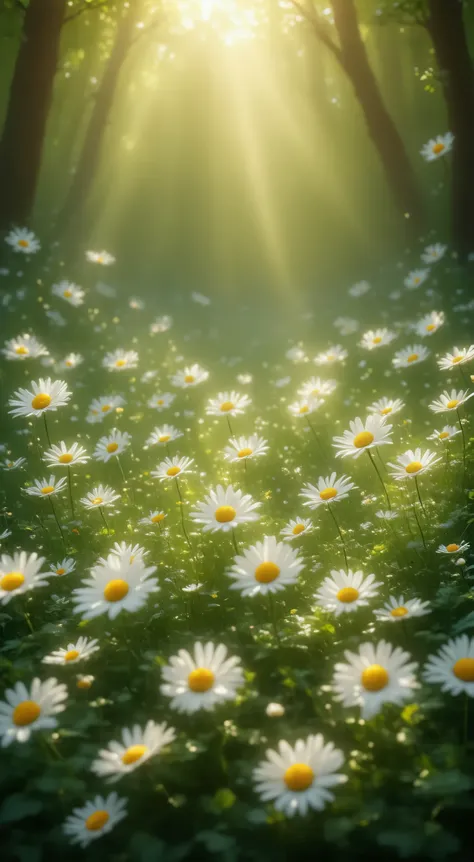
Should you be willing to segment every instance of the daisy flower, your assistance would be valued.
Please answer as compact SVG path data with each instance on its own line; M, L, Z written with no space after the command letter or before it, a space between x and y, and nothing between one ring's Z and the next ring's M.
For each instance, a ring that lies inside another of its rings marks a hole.
M157 579L149 577L156 571L156 566L146 567L141 555L137 555L132 561L122 558L115 554L109 554L106 560L100 560L98 564L91 569L89 578L83 581L83 587L73 590L73 599L75 603L74 613L82 614L82 620L92 619L106 612L110 620L114 620L122 610L134 612L142 608L152 592L157 592L159 588Z
M158 393L151 397L147 402L147 406L155 409L159 412L167 408L171 405L174 400L176 396L170 393Z
M373 414L368 416L364 423L359 417L349 423L351 429L344 431L343 436L335 436L333 439L333 445L337 450L336 457L341 457L352 456L355 458L359 457L363 452L384 444L390 444L393 442L387 438L391 437L392 425L386 425L383 417L377 414Z
M334 612L336 616L356 610L359 606L366 606L369 600L378 594L378 587L383 585L375 580L375 575L369 574L365 579L362 571L331 570L331 577L326 577L319 588L314 597L318 605L329 611Z
M396 334L386 328L380 328L375 330L369 330L363 334L360 343L361 346L368 350L372 350L390 343L396 338Z
M143 730L138 724L129 729L124 727L121 734L121 742L114 741L109 743L107 749L100 750L97 759L92 763L91 771L100 777L110 782L115 782L125 775L133 771L151 758L159 754L163 748L171 744L176 737L175 730L164 723L158 724L150 719Z
M312 377L311 379L304 383L298 391L302 398L306 400L330 395L337 388L337 382L334 380L323 380L318 377Z
M10 471L21 468L26 462L26 458L21 457L13 461L8 459L0 462L0 466L5 470Z
M455 426L445 425L440 431L436 430L430 435L426 438L433 440L440 441L443 443L447 443L454 438L457 434L461 433L460 429Z
M15 740L19 742L24 742L28 741L32 732L43 729L49 730L57 726L57 721L54 716L65 709L64 701L67 697L67 690L65 684L59 684L55 678L50 678L42 682L38 678L34 678L29 691L22 681L5 691L5 701L0 702L0 735L2 739L1 746L5 747Z
M110 371L120 371L132 369L137 367L139 357L137 352L133 350L127 351L123 349L117 349L117 350L107 353L102 360L102 366Z
M82 807L74 808L72 814L67 817L62 830L69 836L71 843L78 843L83 848L87 847L91 842L110 832L119 822L127 816L126 806L128 801L120 797L114 792L105 797L97 795L93 800L88 802Z
M72 558L65 558L59 562L52 566L50 570L49 575L54 574L58 576L61 576L69 574L76 569L76 561Z
M269 592L276 592L297 583L298 576L304 567L304 563L298 553L287 544L278 541L273 537L264 537L263 541L257 543L244 551L243 555L235 556L233 567L227 575L235 581L230 588L240 590L243 596L254 596L260 593L264 595Z
M462 365L474 359L474 345L471 345L467 348L459 348L455 346L452 353L448 353L441 359L437 363L441 370L448 370L459 365Z
M324 403L324 399L314 398L305 398L287 406L289 411L294 417L303 417L311 414L321 407Z
M326 365L344 361L348 355L348 351L340 345L332 345L328 350L317 355L313 360L316 365Z
M371 288L370 283L364 280L351 286L348 290L348 294L353 297L357 298L363 295L368 292Z
M285 357L291 361L295 362L299 362L303 361L305 357L305 353L303 349L299 346L294 346L286 351Z
M36 358L43 355L48 355L48 350L40 343L36 337L26 333L6 341L4 347L1 351L7 360L21 361L32 358Z
M146 441L147 445L160 445L165 446L169 443L183 436L183 433L173 426L166 424L160 427L156 427Z
M268 449L268 444L265 439L255 434L248 437L243 436L236 438L231 438L223 453L226 460L232 462L245 461L251 458L258 457L267 453Z
M76 674L76 687L81 690L88 690L92 685L95 679L96 678L92 675Z
M398 513L390 510L379 510L375 513L376 517L382 520L393 520L398 518Z
M40 378L38 382L31 382L31 390L21 388L14 393L14 397L9 400L9 404L15 409L8 411L14 416L39 416L48 411L54 411L67 404L72 394L68 389L64 381L53 381L49 378L44 379Z
M45 461L47 461L49 466L53 467L60 466L70 466L74 464L86 464L90 457L86 454L86 449L76 442L69 446L62 440L59 445L52 445L51 448L45 451L43 456Z
M240 657L227 657L227 648L223 644L215 645L209 642L204 645L197 641L192 654L182 648L178 654L170 658L169 663L162 668L163 683L160 687L161 694L172 698L170 706L180 712L191 714L201 709L208 711L213 709L217 704L235 700L237 691L244 681L243 671L240 666Z
M119 557L119 559L127 563L133 563L134 559L138 557L142 559L148 554L148 551L140 545L138 543L134 545L123 542L115 542L111 553ZM100 557L99 562L102 563L107 563L106 559Z
M41 247L40 241L37 238L33 232L25 228L13 228L5 238L5 242L16 252L28 255L33 254L39 251Z
M139 524L150 526L162 523L166 517L166 515L163 511L155 510L156 511L151 511L147 517L140 519Z
M470 548L470 543L461 540L460 544L455 543L451 543L447 545L440 544L437 549L436 553L446 555L451 555L465 552L467 550Z
M396 413L403 409L405 405L401 399L391 399L384 397L374 402L367 408L369 413L376 413L383 417Z
M379 713L384 703L392 703L399 705L412 696L413 689L419 686L413 675L418 665L410 660L410 655L398 647L394 647L382 640L375 645L368 643L362 643L357 654L345 650L346 663L336 663L333 681L333 686L335 699L342 702L344 706L361 706L361 718L367 720Z
M425 360L429 355L430 351L422 345L416 344L401 350L395 353L392 359L392 363L395 368L405 368L419 363Z
M68 281L64 280L56 284L53 285L51 290L52 294L61 298L76 308L83 304L85 291L77 285Z
M440 260L445 254L447 250L447 245L436 243L437 244L430 245L426 247L421 255L421 260L427 264L431 264L436 262Z
M184 369L180 370L170 377L170 381L174 387L185 388L192 387L206 381L209 376L209 372L200 367L199 364L195 364L185 367Z
M84 357L80 354L71 352L59 363L59 367L63 370L71 369L76 367L84 361Z
M343 336L349 335L355 333L359 328L359 322L351 318L343 317L338 317L334 322L334 326L339 330L339 334Z
M105 266L115 263L116 258L112 255L106 251L97 252L93 251L86 251L85 253L86 259L90 262L96 263Z
M5 605L15 596L25 593L31 589L48 585L49 574L40 571L45 559L34 553L30 555L23 551L11 555L2 555L0 559L0 602Z
M297 518L299 519L290 519L289 523L279 532L284 537L286 541L293 541L301 535L312 531L314 527L310 519Z
M209 399L206 409L206 414L215 416L224 415L233 417L244 412L251 402L251 400L247 394L241 395L234 391L227 391L218 393L217 398Z
M323 810L327 803L333 801L334 797L331 788L346 781L348 777L337 772L344 763L343 753L331 743L326 743L322 734L308 736L306 740L299 739L293 747L285 740L278 741L278 751L268 749L265 758L253 772L253 777L256 784L256 790L263 802L272 801L276 809L291 818L295 813L305 815L311 809L319 811Z
M87 660L91 655L99 650L98 639L89 639L85 637L80 637L76 643L69 643L65 649L63 648L56 650L42 659L42 663L53 664L58 664L62 665L73 664L83 660Z
M390 596L388 601L384 604L383 608L373 611L378 621L384 621L397 622L412 617L416 617L425 615L431 612L429 608L429 602L424 602L417 598L405 600L403 596L398 597Z
M337 474L334 472L327 477L320 477L316 486L309 483L305 485L299 496L306 498L305 505L313 509L317 509L320 505L338 502L348 496L349 492L357 487L348 477L344 475L337 479Z
M102 506L111 506L116 500L120 499L120 494L116 494L112 488L100 484L93 488L91 492L87 492L86 497L81 498L80 502L85 508L90 509L96 508Z
M197 504L198 508L189 513L191 519L197 523L202 524L204 532L229 531L240 524L258 520L260 516L255 510L262 504L258 502L254 502L251 496L235 489L230 485L225 488L219 484L215 490L211 490L203 502Z
M448 132L444 135L439 135L435 138L430 140L425 144L423 146L420 153L427 162L432 162L447 155L452 150L454 142L454 136L451 132Z
M120 396L110 395L94 399L91 403L88 409L89 414L86 418L86 421L93 422L101 421L107 415L113 411L118 411L125 403L124 399Z
M414 450L409 450L397 457L396 463L388 462L387 466L392 467L391 475L395 480L413 479L425 472L441 460L436 454L426 450L422 453L422 449L418 448Z
M445 320L444 313L434 311L422 317L415 325L414 329L417 335L421 337L424 337L432 335L444 324Z
M463 692L470 697L474 697L474 639L470 639L464 634L459 637L449 640L439 651L436 655L429 657L428 661L424 668L423 676L426 681L432 683L441 683L442 691L457 695Z
M169 330L173 323L173 318L167 314L155 319L155 320L150 326L150 334L160 334L165 332Z
M50 474L49 478L43 478L39 480L34 480L34 486L22 489L29 495L40 497L52 496L65 490L67 479L63 478L56 480L54 476Z
M418 269L410 272L404 280L404 284L407 289L416 289L420 287L424 283L428 277L430 273L430 269Z
M466 390L459 390L452 389L451 391L445 390L440 396L438 400L434 400L429 406L430 410L437 413L456 411L474 395L474 392L470 393Z
M130 445L131 435L126 432L121 432L114 428L110 434L102 437L97 444L93 454L94 459L106 463L113 457L118 457Z
M192 472L190 469L195 460L184 456L182 457L176 456L172 458L166 457L158 466L156 470L152 471L150 475L163 481L176 478L188 472Z

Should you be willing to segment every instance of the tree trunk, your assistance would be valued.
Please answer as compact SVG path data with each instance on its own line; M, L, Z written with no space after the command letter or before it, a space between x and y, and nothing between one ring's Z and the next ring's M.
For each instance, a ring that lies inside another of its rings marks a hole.
M25 12L22 39L17 58L10 90L8 106L0 147L0 228L8 228L13 222L22 225L27 223L33 206L41 160L42 150L58 59L61 33L67 0L31 0Z
M116 91L122 66L131 47L135 21L138 13L138 3L131 4L118 24L117 35L98 90L95 96L94 104L75 172L64 204L59 216L59 225L62 229L69 224L72 219L76 220L80 215L85 205L95 178L100 159L101 149Z
M442 80L447 106L450 130L455 135L452 163L452 214L453 236L458 252L465 258L469 252L474 252L474 70L469 51L463 18L463 4L458 0L429 0L429 18L427 27L432 39Z
M365 47L360 34L354 0L332 0L334 19L340 42L340 61L351 81L356 96L364 115L369 134L381 160L387 181L398 209L409 221L415 230L421 229L422 220L422 201L415 175L402 139L393 120L386 107L368 59Z

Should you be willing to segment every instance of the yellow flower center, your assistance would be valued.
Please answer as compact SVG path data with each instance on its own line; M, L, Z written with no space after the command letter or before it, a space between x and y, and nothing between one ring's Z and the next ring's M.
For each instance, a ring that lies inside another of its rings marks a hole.
M13 723L17 726L23 727L32 723L41 715L41 708L35 701L27 700L18 704L14 709L12 715Z
M29 247L29 243L28 241L24 239L20 239L18 242L18 245L23 248L27 248Z
M109 820L110 814L105 810L98 810L94 812L86 819L85 824L86 828L90 831L97 831L101 829L106 825Z
M359 596L359 591L352 587L346 587L339 590L336 597L339 601L343 603L351 603L357 600Z
M265 561L258 565L254 573L255 579L261 583L269 583L274 581L280 574L280 567L271 561Z
M432 148L432 152L436 155L440 154L444 151L445 147L445 146L442 142L438 142L434 144Z
M408 610L407 608L403 606L398 606L400 607L393 608L390 612L391 616L395 618L398 618L403 617L408 614Z
M187 374L189 375L185 375L184 380L185 383L190 384L194 382L195 380L195 376L191 374Z
M153 523L158 523L162 521L165 517L164 513L159 513L151 517L152 524Z
M474 658L461 658L453 665L453 672L456 677L464 682L470 683L474 682Z
M356 435L353 441L353 445L358 449L366 447L370 445L374 440L374 436L371 432L367 431L362 431Z
M411 462L405 467L406 473L410 474L414 474L419 472L423 467L422 463L419 461L415 461Z
M101 409L104 413L109 411L111 409L111 405L109 404L104 404Z
M299 523L294 526L292 531L293 535L298 535L302 533L305 529L305 525L300 523Z
M55 487L50 485L49 485L42 488L41 491L42 494L45 495L51 494L55 489Z
M31 406L36 410L41 410L47 408L50 404L52 399L50 395L46 393L39 393L32 399Z
M30 352L29 351L27 347L23 345L18 345L15 349L15 353L18 355L26 355Z
M418 361L419 355L416 353L411 353L407 358L407 363L411 363L416 361L417 359Z
M65 363L66 366L71 367L73 365L73 361L71 360L66 360Z
M333 361L335 358L334 354L329 353L326 355L326 359L329 361Z
M381 336L377 336L372 339L372 343L376 345L377 344L381 343L382 339L382 337Z
M391 413L392 411L392 407L390 406L388 406L380 410L380 415L387 415Z
M80 689L88 689L90 688L92 684L91 680L85 679L79 679L78 681L77 679L76 687Z
M217 522L222 523L227 523L231 521L235 518L236 514L236 510L232 506L228 505L224 505L217 508L215 512L215 518Z
M67 464L71 462L73 459L73 455L69 453L64 453L59 456L58 461L63 464Z
M99 496L98 496L94 498L93 498L91 502L95 505L100 505L102 502L103 504L103 498Z
M242 449L237 453L239 458L244 458L250 456L253 452L252 448L247 447Z
M20 572L13 571L6 574L1 578L0 583L0 589L9 592L13 591L21 587L25 580L24 575Z
M126 365L126 360L124 359L117 359L115 363L116 367L122 367Z
M367 691L376 692L386 687L389 681L389 675L385 669L380 664L373 664L365 668L361 675L361 684Z
M435 324L431 324L433 323L426 325L426 330L427 332L431 332L435 330L436 328Z
M220 408L219 408L221 412L229 412L233 410L235 406L233 402L229 401L224 401L226 402L221 403Z
M67 651L64 656L64 661L66 662L73 661L78 658L79 654L79 650L73 649L68 651Z
M308 412L309 412L309 406L305 404L305 405L300 406L299 411L300 414L304 414Z
M72 291L68 289L67 289L63 292L63 296L66 298L70 298L72 295Z
M286 769L283 779L288 789L294 792L301 792L307 790L313 782L315 776L313 770L307 764L301 763L296 763Z
M459 545L454 543L451 543L446 546L447 551L451 553L457 552L459 549Z
M215 679L214 673L209 669L200 667L192 671L188 676L188 686L193 692L200 693L208 691L213 686Z
M455 409L457 406L459 402L459 401L455 399L451 399L453 400L448 401L446 405L447 408L450 409Z
M116 442L112 442L107 445L107 452L111 454L117 451L118 447L118 443Z
M416 276L415 278L414 276L413 282L414 284L418 284L420 281L420 277Z
M137 744L130 747L124 752L121 758L123 765L130 765L135 763L143 757L148 751L148 747L144 745Z
M56 570L56 574L58 575L62 575L65 574L66 570L65 568L59 568Z
M328 501L332 499L337 496L337 489L333 487L328 487L321 491L320 492L320 499L324 501Z
M117 602L123 599L129 593L129 585L124 579L115 579L108 582L105 587L103 595L107 602Z
M443 431L439 433L439 439L443 440L449 437L449 432L445 431Z
M164 399L158 399L156 402L157 406L162 406L164 403Z
M451 360L453 364L454 364L458 363L462 361L463 357L462 355L458 355L454 357Z
M175 465L176 466L172 466L167 469L166 474L171 477L175 477L176 475L180 473L181 469L179 466Z
M171 439L171 435L167 434L166 434L159 436L159 442L162 443L166 443Z

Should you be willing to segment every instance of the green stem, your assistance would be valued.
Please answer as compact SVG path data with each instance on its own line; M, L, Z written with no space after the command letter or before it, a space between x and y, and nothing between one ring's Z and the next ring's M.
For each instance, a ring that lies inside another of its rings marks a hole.
M374 468L381 484L386 498L388 507L391 512L391 508L392 510L390 499L385 485L372 454L368 448L367 453Z
M48 496L48 497L54 518L56 522L59 532L65 548L66 548L66 544L65 540L59 520L58 520L54 505L52 499L51 495Z
M335 525L341 541L343 553L346 565L346 571L349 567L347 555L345 541L337 520L332 510L332 503L327 503L327 509Z
M98 506L99 510L102 520L107 531L107 534L111 534L110 533L109 527L104 514L103 511L102 506Z
M43 417L45 432L49 447L51 448L52 445L49 433L46 417L46 413L44 412L42 413Z
M72 486L72 476L70 467L68 465L68 480L69 496L71 509L73 518L75 517L75 512L73 499Z

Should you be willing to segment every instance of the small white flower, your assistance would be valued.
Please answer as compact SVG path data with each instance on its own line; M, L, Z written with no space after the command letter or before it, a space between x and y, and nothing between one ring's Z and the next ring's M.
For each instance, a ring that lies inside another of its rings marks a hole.
M395 480L413 479L425 472L441 460L436 454L426 450L422 453L421 448L413 450L409 450L397 457L396 463L388 462L387 466L392 467L391 475Z
M452 353L448 353L441 359L437 363L441 370L448 370L452 368L466 363L474 359L474 345L470 345L468 348L459 348L455 346Z
M419 686L413 674L418 665L410 660L410 655L398 647L394 647L382 640L374 646L370 643L362 643L357 654L345 650L346 663L336 663L333 681L333 686L335 699L342 702L344 706L361 706L361 718L368 720L377 714L385 703L390 702L399 705L412 696L413 689Z
M395 353L393 358L392 363L395 368L406 368L424 361L429 355L430 351L422 345L418 344L414 344Z
M93 454L94 459L106 463L113 457L117 457L122 454L125 449L130 445L131 437L127 432L121 432L114 428L110 434L102 437L97 444Z
M288 409L292 416L300 418L310 415L318 409L324 404L324 399L308 397L288 405Z
M147 445L158 445L165 446L169 443L183 436L183 433L178 429L172 425L164 424L163 426L157 427L154 429L146 441Z
M112 505L116 500L120 499L120 494L116 494L110 486L103 486L101 484L93 488L91 492L87 492L86 497L81 498L80 502L85 508L90 509Z
M414 329L417 335L421 337L425 337L433 335L444 324L445 320L444 313L435 311L434 311L422 317L415 325Z
M344 361L348 355L348 351L340 345L332 345L328 350L317 355L313 360L316 365L326 365Z
M351 429L344 431L343 436L339 436L333 437L333 445L337 450L336 457L341 457L352 456L355 458L359 457L363 452L384 444L390 444L393 442L389 439L392 431L392 425L386 425L383 417L377 414L373 414L368 416L364 423L359 417L349 423Z
M375 514L379 519L384 520L393 520L397 518L398 518L398 513L390 510L378 510Z
M59 445L52 445L51 448L44 452L44 459L50 467L63 466L70 466L76 464L85 464L90 459L87 454L85 448L76 442L69 446L62 440Z
M227 532L242 523L246 523L258 520L260 516L255 510L262 504L254 502L251 496L235 489L230 485L225 488L219 484L215 490L210 491L204 502L197 504L198 509L190 512L190 518L197 523L203 524L203 531L215 532L220 531Z
M263 542L259 542L244 551L242 555L235 556L233 567L227 575L235 581L230 588L240 590L243 596L254 596L260 593L264 595L269 592L276 592L288 586L297 583L298 576L304 567L304 562L294 549L273 537L265 537Z
M347 497L350 491L358 487L348 479L350 478L344 475L338 479L335 471L327 477L319 477L317 486L310 484L305 485L299 496L306 498L305 506L315 509L322 505L337 502Z
M169 330L173 323L172 317L168 315L164 315L156 319L150 326L150 334L160 334L165 332Z
M446 555L453 555L462 553L470 548L470 543L461 540L460 544L455 543L451 543L447 545L440 544L437 549L436 553Z
M28 359L36 358L44 355L48 355L48 350L40 343L36 337L26 333L12 339L7 340L4 347L1 351L7 360L22 361Z
M354 284L348 289L348 293L350 296L358 298L368 292L371 288L370 283L364 280Z
M268 717L282 717L285 713L285 709L283 705L275 702L271 702L267 704L265 712Z
M360 346L361 346L370 351L388 344L396 338L396 333L385 328L381 328L374 330L369 330L362 335Z
M158 393L153 396L148 400L147 405L150 407L155 409L159 412L166 409L171 405L174 400L176 396L170 393Z
M83 289L71 282L65 280L53 285L51 290L52 294L59 297L74 307L78 307L83 304L85 294Z
M64 381L53 381L49 378L44 379L40 378L37 382L31 382L31 390L21 388L14 393L14 397L9 400L9 404L15 409L8 411L14 416L23 416L27 417L34 416L38 417L48 411L56 411L58 408L67 404L72 394L68 389Z
M349 335L355 333L359 328L359 322L351 318L342 317L338 317L334 322L334 326L339 330L339 334L343 336Z
M237 689L243 684L244 679L239 657L227 657L228 650L222 643L216 646L210 642L203 645L198 642L194 645L192 654L182 648L177 655L171 657L168 664L162 668L163 683L160 688L162 694L172 698L170 706L180 712L191 714L201 709L212 710L216 705L236 698Z
M99 650L98 639L89 639L81 636L76 643L69 643L66 648L59 649L46 656L42 661L47 664L56 664L65 665L74 664L80 661L89 659L91 655Z
M291 361L295 362L299 362L303 361L305 357L305 353L303 349L298 346L294 346L286 351L285 357Z
M209 376L209 372L199 366L199 364L192 364L194 365L188 366L172 375L170 379L171 385L181 388L187 388L195 386L207 380Z
M27 742L32 732L43 729L49 730L57 726L57 721L54 716L65 709L64 701L67 697L67 690L65 684L59 684L55 678L49 678L42 683L38 678L34 678L29 691L23 682L19 682L12 688L5 691L5 701L0 702L0 735L2 739L2 748L10 745L12 741Z
M0 463L0 467L4 470L9 471L22 468L26 462L26 458L21 457L15 460L6 459Z
M155 510L151 511L147 517L140 519L139 524L150 526L158 525L162 523L166 517L166 515L163 511Z
M438 400L434 400L429 406L430 410L436 413L456 411L472 397L474 396L474 392L468 393L467 390L459 390L452 389L450 392L446 390L441 395Z
M5 238L5 242L16 252L28 255L33 254L39 251L41 247L41 244L33 232L25 228L13 228Z
M321 397L330 395L337 388L337 381L333 380L323 380L318 377L312 377L311 379L304 383L298 391L304 400L313 399L317 399Z
M110 832L118 822L127 816L126 806L127 800L118 797L117 793L113 792L107 797L97 796L82 807L73 809L73 813L67 817L62 829L70 838L71 843L78 843L83 848L87 847L91 842Z
M268 444L265 439L255 434L248 437L231 438L223 453L226 460L233 462L243 461L264 455L268 450Z
M165 458L158 466L156 470L152 471L150 475L154 478L158 478L162 481L166 481L172 479L176 479L187 472L191 472L191 466L195 460L187 457L180 457L176 456L172 458Z
M14 596L22 594L31 589L48 585L49 573L39 571L44 563L44 558L39 556L35 553L29 555L22 550L11 555L2 555L0 559L0 603L7 604Z
M76 561L72 558L66 558L52 566L48 574L49 575L54 575L61 576L69 574L76 569Z
M59 363L59 367L63 370L67 370L75 368L82 363L84 359L82 355L78 353L70 353Z
M384 397L374 402L367 408L369 413L376 413L383 417L397 413L404 408L405 404L401 399L392 399Z
M85 254L88 261L102 265L107 266L115 263L115 257L106 251L97 252L93 251L86 251Z
M137 352L133 350L127 351L122 349L118 349L106 354L102 361L102 366L110 371L114 371L118 372L133 369L137 367L139 357Z
M196 303L204 306L208 306L212 301L206 296L198 292L194 291L191 294L192 301Z
M114 782L133 771L151 758L159 754L162 749L172 743L176 736L175 730L164 723L158 724L150 719L143 730L138 724L129 729L124 727L121 734L121 742L114 741L109 743L107 749L100 750L97 759L92 763L91 771L110 782Z
M310 519L298 518L300 519L290 519L289 523L279 532L284 537L286 541L292 541L296 539L304 533L308 533L312 531L314 527Z
M426 280L430 273L430 269L418 269L410 272L403 282L406 288L411 290L419 288Z
M425 615L431 612L429 608L429 602L424 602L417 598L405 600L403 596L398 597L390 596L389 601L384 604L383 608L374 611L376 618L380 621L400 622L411 617L416 617Z
M430 657L424 668L423 676L428 683L441 683L442 691L447 692L455 696L463 692L470 697L474 697L474 638L470 639L464 634L459 637L448 641L439 651L436 655Z
M73 591L73 597L75 602L74 613L82 613L82 619L87 620L92 619L104 613L113 621L122 610L133 612L142 608L152 592L156 592L160 589L157 580L149 576L156 571L156 566L146 567L141 554L127 560L115 554L109 554L106 560L101 558L97 565L92 567L89 578L82 582L83 586Z
M426 438L430 440L435 440L442 443L447 443L451 440L457 435L461 433L460 429L456 426L445 425L440 431L436 430Z
M430 245L426 247L421 255L421 260L427 264L431 264L436 262L440 260L445 254L447 250L447 245L436 243L437 244Z
M49 497L65 490L66 489L67 479L63 478L56 480L54 476L50 474L49 478L45 477L39 480L34 480L34 486L28 487L23 489L29 496L45 497Z
M454 142L454 135L450 132L448 132L444 135L439 135L435 138L429 140L426 144L425 143L420 151L420 153L427 162L432 162L447 155L452 150Z
M120 396L109 395L111 396L104 396L93 400L88 409L88 414L86 417L86 422L93 423L102 422L106 415L108 415L114 411L118 412L122 410L122 407L125 403L124 399Z
M378 588L383 585L375 580L375 575L371 574L365 577L362 571L331 570L331 577L326 577L319 588L314 597L319 605L329 611L334 612L336 616L356 610L359 606L366 606L369 600L378 594Z
M242 395L234 391L227 391L218 393L217 398L209 399L205 414L217 416L222 415L234 417L239 414L243 414L245 410L252 401L246 394Z

